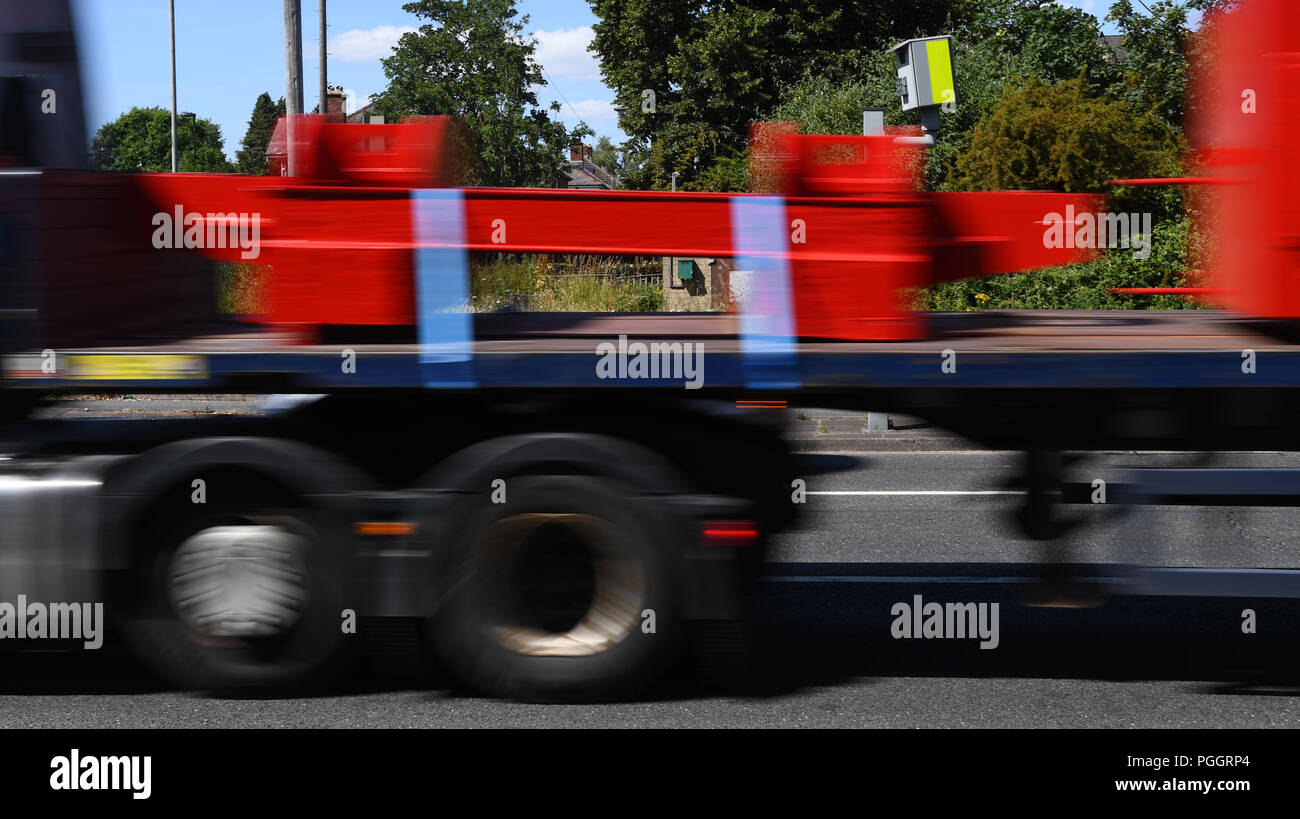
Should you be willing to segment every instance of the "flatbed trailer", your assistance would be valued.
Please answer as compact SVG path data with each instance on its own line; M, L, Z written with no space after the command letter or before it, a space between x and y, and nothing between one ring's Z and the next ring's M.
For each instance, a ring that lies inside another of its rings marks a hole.
M926 315L931 337L905 341L792 340L783 347L779 381L751 364L753 353L734 314L483 313L472 316L474 339L459 377L429 385L420 343L320 343L293 332L230 322L180 339L136 338L112 344L62 349L48 358L37 350L9 356L4 369L15 389L45 393L67 390L258 393L347 392L357 390L481 390L502 394L525 391L534 395L618 389L723 401L778 401L786 404L908 413L931 419L976 440L1024 449L1042 443L1060 448L1118 448L1163 442L1172 448L1248 446L1249 427L1259 427L1261 406L1276 403L1276 413L1293 411L1286 396L1300 384L1300 345L1290 340L1290 325L1213 310L1172 311L997 311ZM703 368L692 384L683 376L609 379L601 374L601 343L620 347L636 344L693 344ZM1134 410L1125 395L1148 409L1179 413L1165 430L1129 428L1117 421ZM1292 445L1269 428L1258 445L1282 450ZM982 405L993 415L970 414ZM1164 396L1153 406L1150 394Z
M1117 311L990 311L925 314L932 331L928 338L903 341L792 340L789 347L791 390L887 390L926 387L1066 388L1300 386L1300 344L1285 340L1286 325L1213 310ZM298 334L231 322L178 338L128 338L117 342L59 349L52 372L43 372L41 350L9 355L4 368L15 389L84 389L89 381L107 389L155 387L159 391L240 392L337 390L352 387L425 388L419 342L310 342ZM626 335L628 342L690 342L704 345L708 370L699 387L707 392L753 390L737 315L718 313L473 313L472 369L464 383L489 389L609 387L596 371L597 345ZM157 359L158 372L134 379L121 356L193 356L194 374L168 368L166 359ZM633 378L623 385L632 388L683 388L678 378ZM1247 373L1241 366L1246 349L1270 362ZM356 353L357 371L343 370L338 363L344 350ZM952 350L960 363L949 371L939 367L945 350ZM268 383L260 390L243 389L264 378Z
M315 393L291 411L256 417L97 422L23 420L0 426L0 522L6 570L0 576L6 599L103 600L129 646L164 677L186 687L255 691L317 682L359 642L398 656L428 642L471 687L527 699L591 699L643 691L688 644L708 666L740 652L747 584L759 573L769 536L797 524L800 488L817 478L781 438L790 406L894 411L923 417L992 446L1025 451L1019 527L1026 536L1052 542L1069 532L1068 504L1088 502L1096 486L1070 481L1063 459L1069 451L1152 448L1300 450L1300 435L1281 435L1300 408L1300 347L1280 339L1278 326L1213 311L1105 313L1001 312L930 315L933 338L898 342L796 342L789 347L784 387L754 388L746 343L733 315L479 314L464 383L429 388L419 343L304 344L301 334L237 323L215 325L201 333L60 350L44 372L41 350L10 354L4 364L14 390L48 398L64 392ZM541 519L579 522L572 545L613 550L617 560L593 560L575 574L543 575L587 602L614 597L563 623L493 608L520 597L550 609L574 604L482 578L457 560L491 547L490 533ZM1290 505L1300 496L1296 470L1135 470L1110 486L1110 502ZM1106 592L1295 595L1300 586L1291 572L1150 570L1123 576ZM598 345L636 340L703 345L700 388L687 390L684 378L603 380L597 375ZM463 602L454 589L479 581L488 609ZM265 594L225 594L248 575Z
M64 137L57 157L47 139L0 146L0 559L0 600L100 601L128 645L165 678L190 688L257 691L318 682L362 640L381 643L393 624L406 624L470 688L528 700L626 697L648 688L690 644L705 658L736 652L747 594L772 536L795 525L812 474L782 436L786 408L800 405L913 414L990 446L1024 451L1017 522L1025 537L1055 541L1077 526L1064 507L1099 501L1095 482L1070 480L1066 453L1114 449L1300 451L1300 357L1293 131L1297 10L1289 0L1258 0L1233 13L1221 56L1218 97L1234 103L1210 125L1222 139L1198 183L1223 194L1214 297L1231 311L913 313L900 294L939 282L1082 261L1090 252L1048 242L1043 230L1103 206L1099 196L1038 192L928 193L917 190L912 137L797 135L788 125L755 132L755 172L771 189L751 194L453 188L445 117L375 126L297 120L303 177L166 174L115 175L65 169L81 138ZM754 284L736 314L476 314L468 311L471 252L729 256ZM261 417L104 423L32 419L30 405L56 393L105 392L316 394L290 410ZM1300 471L1199 469L1135 471L1109 494L1123 503L1296 504ZM213 321L210 261L249 261L273 268L268 313L256 321ZM34 77L75 101L75 58L52 73L0 38L0 67L25 89ZM1243 86L1259 91L1259 113L1245 127L1234 102ZM33 32L70 28L66 6L55 9Z

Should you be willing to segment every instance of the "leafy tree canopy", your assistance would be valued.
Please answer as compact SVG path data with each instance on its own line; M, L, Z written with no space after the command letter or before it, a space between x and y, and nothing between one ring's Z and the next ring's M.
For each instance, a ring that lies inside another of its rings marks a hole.
M680 172L679 186L689 189L721 183L736 185L741 177L712 170L715 163L734 169L746 152L749 124L764 119L792 119L811 133L859 133L863 107L883 108L888 124L917 124L917 114L900 112L894 88L896 72L888 49L905 38L938 34L954 35L960 104L955 112L944 113L938 146L926 157L928 186L941 189L957 156L968 148L971 130L1013 83L1034 77L1049 85L1080 78L1090 93L1129 101L1136 110L1152 110L1174 129L1182 126L1182 102L1187 83L1184 50L1195 37L1187 25L1188 9L1230 7L1236 0L1150 0L1152 15L1133 12L1128 0L1114 2L1109 15L1125 38L1117 52L1102 41L1100 25L1094 16L1049 0L981 0L977 2L924 3L771 0L702 4L673 0L588 0L598 17L593 45L607 84L615 90L622 130L629 135L625 181L629 187L668 188L673 170Z
M134 108L100 127L91 143L91 167L97 170L128 172L165 172L171 170L170 111L160 107ZM181 116L177 121L178 170L185 172L230 172L233 168L224 155L224 140L219 125L199 116L196 121Z
M745 149L750 123L761 118L777 104L782 87L796 81L806 73L840 79L850 78L863 53L876 53L907 37L942 30L949 19L966 20L983 0L917 0L903 4L892 0L861 0L850 5L837 0L749 0L743 3L699 3L682 0L588 0L598 19L591 49L598 55L605 83L615 91L621 129L627 134L636 171L629 171L629 186L668 188L673 170L679 171L687 188L720 157L730 163Z
M404 5L402 9L426 21L415 31L403 35L391 56L382 61L389 87L375 98L375 109L391 122L409 115L452 115L462 118L466 128L468 155L474 158L468 181L485 185L552 187L563 167L567 145L593 133L583 124L571 132L551 115L561 110L557 102L541 108L533 88L545 85L545 78L534 57L536 42L522 34L529 18L518 14L514 0L415 0Z
M1121 75L1112 52L1103 42L1096 19L1079 10L1055 5L1044 0L994 0L985 10L973 15L955 35L954 70L958 79L959 101L955 111L942 113L937 146L925 155L927 187L942 190L954 160L969 148L971 130L1001 98L1010 83L1033 77L1050 84L1081 76L1089 89L1100 93L1111 87ZM917 112L902 112L895 88L896 70L891 53L883 50L856 58L851 80L838 80L827 75L807 73L783 90L779 102L766 118L797 121L805 133L860 133L863 108L883 108L887 125L920 124Z
M235 166L237 171L245 174L264 175L268 173L267 148L278 117L283 116L286 109L284 97L277 103L272 102L269 93L263 92L255 101L247 130L236 156Z
M949 175L949 186L958 190L1036 189L1069 192L1108 192L1107 180L1121 178L1179 176L1185 145L1182 136L1155 112L1136 108L1133 104L1093 95L1080 77L1050 86L1035 77L1007 89L1000 100L972 131L969 150L959 155ZM1175 202L1159 200L1175 191L1145 191L1136 195L1148 198L1144 210L1158 210L1157 217L1169 215ZM1115 202L1122 207L1126 196L1120 195Z
M622 170L617 147L613 143L610 137L602 135L598 139L592 151L592 160L594 164L612 173L617 173Z

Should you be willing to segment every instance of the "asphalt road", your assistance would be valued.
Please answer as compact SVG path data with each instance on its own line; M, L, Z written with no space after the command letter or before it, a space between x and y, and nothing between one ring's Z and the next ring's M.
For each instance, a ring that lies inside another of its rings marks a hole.
M236 700L162 690L109 643L103 651L79 653L26 652L5 654L0 682L0 727L1295 727L1300 723L1300 598L1108 596L1102 592L1124 590L1117 565L1300 568L1296 510L1170 508L1122 514L1114 507L1084 507L1084 524L1067 542L1049 548L1019 538L1005 522L1018 497L1008 483L1015 471L1015 454L967 450L862 453L851 467L846 456L818 455L810 465L805 526L780 538L769 571L754 593L748 669L741 679L703 679L686 664L647 702L608 705L538 706L488 700L456 691L437 670L414 676L377 673L368 666L311 698ZM918 594L924 602L971 602L999 607L997 648L983 649L972 639L909 639L892 637L895 604L913 602ZM1072 466L1075 476L1111 478L1122 466L1189 463L1195 456L1113 453ZM1060 562L1090 565L1105 583L1044 586L1035 579ZM1295 456L1257 453L1219 456L1219 465L1300 466ZM1255 612L1257 633L1242 633L1244 609ZM813 475L813 465L848 469Z

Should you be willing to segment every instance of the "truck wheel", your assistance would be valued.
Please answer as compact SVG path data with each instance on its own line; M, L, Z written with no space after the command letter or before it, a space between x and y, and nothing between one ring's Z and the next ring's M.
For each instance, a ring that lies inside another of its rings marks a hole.
M441 605L431 622L434 647L448 668L474 689L497 696L533 701L588 701L630 697L654 683L670 665L681 645L684 627L679 612L682 540L667 510L610 480L576 476L534 476L509 479L505 503L492 503L486 495L472 501L449 530Z
M14 395L6 395L0 386L0 424L22 421L27 418L36 405L36 401L26 396Z
M297 688L320 679L340 657L343 640L339 614L347 605L343 586L346 573L338 530L320 516L304 509L271 509L249 513L215 511L160 526L149 537L128 585L130 614L124 621L125 636L136 654L160 676L179 687L235 694Z

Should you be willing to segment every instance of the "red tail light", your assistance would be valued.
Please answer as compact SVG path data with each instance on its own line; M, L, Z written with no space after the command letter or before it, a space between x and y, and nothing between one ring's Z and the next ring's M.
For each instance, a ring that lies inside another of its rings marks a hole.
M757 525L750 521L704 521L702 525L702 534L706 545L732 547L748 547L757 544L759 533Z

